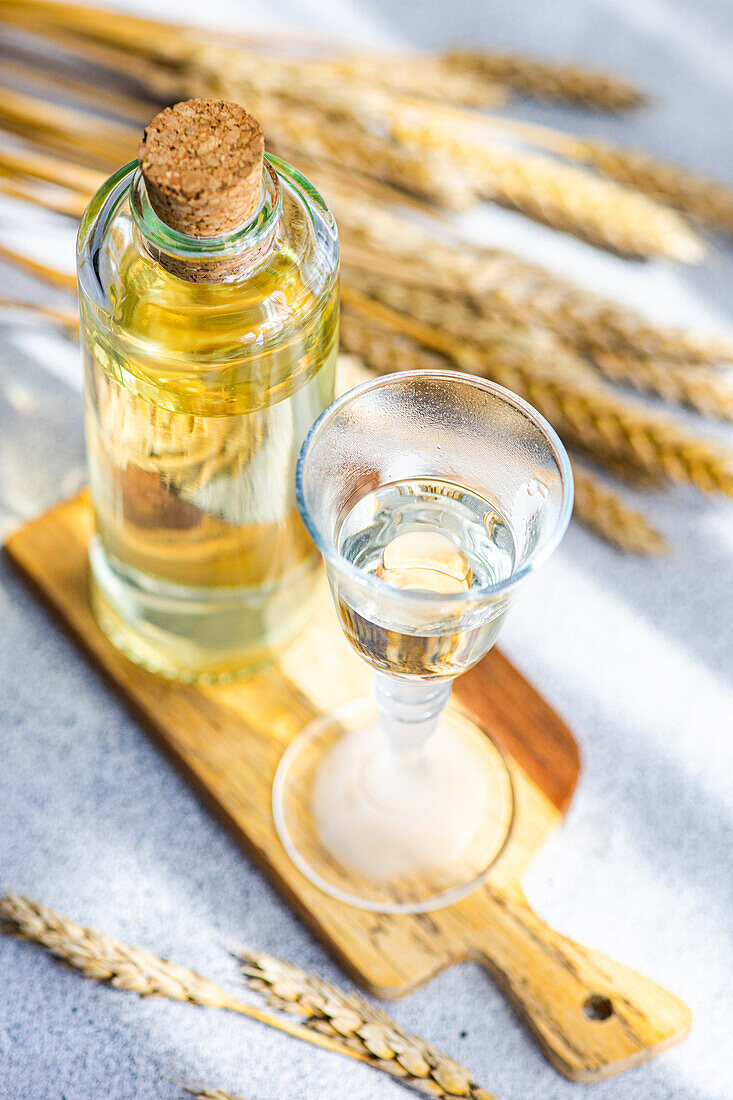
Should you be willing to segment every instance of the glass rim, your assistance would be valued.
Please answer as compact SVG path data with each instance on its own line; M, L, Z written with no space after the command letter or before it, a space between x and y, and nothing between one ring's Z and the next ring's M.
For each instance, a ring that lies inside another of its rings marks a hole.
M414 603L440 605L461 603L472 604L508 592L548 559L560 543L571 518L574 495L574 481L570 461L565 448L557 433L544 416L528 402L509 389L487 379L453 370L425 370L400 371L370 379L348 391L329 405L313 424L301 447L297 462L295 479L296 501L303 521L317 548L326 561L342 574L378 593L389 592L391 597ZM411 378L445 379L489 392L512 406L534 424L547 438L559 470L562 484L562 503L554 528L522 567L508 577L492 584L469 589L464 592L440 594L418 589L399 589L357 567L322 535L313 520L305 500L304 473L310 451L327 424L346 406L366 393L401 380Z

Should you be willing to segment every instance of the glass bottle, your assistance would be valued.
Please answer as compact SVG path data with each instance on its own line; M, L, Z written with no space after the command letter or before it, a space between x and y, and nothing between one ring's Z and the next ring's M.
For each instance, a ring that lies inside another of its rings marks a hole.
M78 269L85 375L89 483L96 528L90 547L92 601L99 623L118 649L153 672L185 681L225 681L268 660L307 619L318 557L300 518L294 498L294 463L309 426L332 400L338 339L338 240L334 220L320 195L296 170L273 156L254 158L247 217L218 235L196 236L190 225L227 226L246 206L236 171L232 177L238 188L229 211L220 165L237 164L231 127L217 127L223 108L245 115L240 107L197 99L167 111L188 107L192 130L199 141L202 116L209 129L198 162L205 185L213 171L214 218L179 218L174 205L166 207L136 160L120 170L100 189L83 217L78 240Z

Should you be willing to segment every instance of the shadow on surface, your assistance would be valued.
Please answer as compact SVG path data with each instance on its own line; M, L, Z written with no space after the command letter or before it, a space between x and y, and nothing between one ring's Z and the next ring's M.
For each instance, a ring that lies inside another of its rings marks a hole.
M4 537L17 525L35 516L80 487L84 479L83 405L81 395L45 369L0 334L0 536Z

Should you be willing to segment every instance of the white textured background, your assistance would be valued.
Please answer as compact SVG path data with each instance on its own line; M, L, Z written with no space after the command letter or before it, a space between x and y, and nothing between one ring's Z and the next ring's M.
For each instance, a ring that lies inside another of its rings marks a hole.
M687 1042L636 1071L591 1088L596 1100L729 1100L733 1094L731 968L733 921L733 688L733 531L730 508L677 491L653 503L653 515L674 542L675 556L661 563L625 559L577 528L517 605L504 634L503 648L567 719L583 748L584 772L567 824L537 860L526 885L532 902L555 927L649 974L688 1000L696 1016ZM223 945L235 938L340 979L338 969L256 871L3 561L0 565L0 888L24 891L85 922L237 986ZM174 18L242 28L281 26L345 35L362 44L436 46L464 41L524 49L616 67L643 82L656 102L628 117L612 119L544 106L522 107L523 115L653 149L697 168L732 180L733 10L728 0L549 0L410 2L404 0L232 1L163 2L158 9ZM180 1096L170 1077L188 1077L259 1100L402 1097L401 1087L373 1071L221 1013L114 993L57 968L39 950L5 940L0 943L0 1097L15 1100L148 1100ZM48 332L0 326L0 522L4 533L74 489L83 476L79 368L72 348ZM500 1100L565 1100L583 1093L550 1069L489 980L477 967L462 964L391 1008L398 1020L463 1061ZM522 251L631 301L656 318L724 332L733 304L733 252L718 243L700 270L628 264L500 211L468 221L467 230ZM0 238L72 267L71 235L64 221L38 213L30 233L24 207L0 204ZM2 267L3 293L38 293L33 283ZM126 6L150 15L150 4L139 0Z

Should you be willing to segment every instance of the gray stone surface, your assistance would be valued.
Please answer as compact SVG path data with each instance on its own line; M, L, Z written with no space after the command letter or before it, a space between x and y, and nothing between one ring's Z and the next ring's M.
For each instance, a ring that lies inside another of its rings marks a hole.
M689 1001L696 1017L686 1043L634 1072L593 1087L596 1100L723 1100L733 1095L731 974L733 797L732 527L726 507L681 492L656 501L653 515L674 539L675 555L660 564L623 559L579 529L572 529L558 555L528 587L505 631L504 648L569 721L581 743L585 769L569 819L532 868L527 885L532 902L553 925L660 980ZM235 938L340 979L338 969L262 878L3 561L0 565L0 887L28 893L85 922L181 962L237 988L226 944ZM341 0L307 4L277 0L267 7L213 0L205 6L168 0L160 8L177 18L326 30L381 44L432 46L454 41L479 41L615 66L642 80L657 99L634 116L617 120L544 107L525 107L522 114L646 146L700 169L733 179L731 133L733 9L723 0L593 0L425 3ZM402 1096L399 1086L361 1066L296 1043L245 1020L95 987L27 945L0 942L0 1097L10 1100L148 1100L181 1095L171 1078L192 1078L258 1100L311 1100ZM0 519L4 532L71 490L84 475L76 355L49 334L3 328L0 332ZM501 1100L568 1100L583 1091L554 1074L485 974L473 965L460 965L392 1008L397 1019L465 1062ZM697 271L624 264L504 214L477 217L469 230L506 241L638 302L652 314L722 329L733 300L731 251L720 243ZM37 215L30 230L10 201L0 206L0 233L42 258L57 251L71 264L70 234L57 219ZM38 291L3 267L13 293Z

